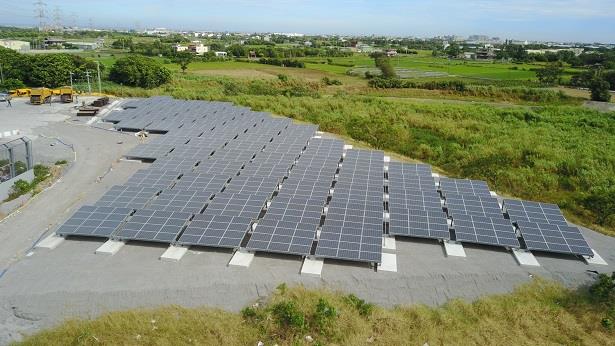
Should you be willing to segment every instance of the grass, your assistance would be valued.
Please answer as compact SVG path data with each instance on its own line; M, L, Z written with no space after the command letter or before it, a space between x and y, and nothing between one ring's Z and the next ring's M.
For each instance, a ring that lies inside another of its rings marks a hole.
M268 345L301 345L305 344L370 345L493 345L513 344L522 345L615 345L615 333L601 324L605 311L601 305L591 304L586 293L568 290L555 283L538 279L529 283L519 287L509 294L484 297L470 303L459 300L452 300L442 306L434 308L421 305L399 307L388 309L372 305L355 296L326 290L309 290L302 287L288 288L283 284L266 300L245 308L240 314L205 308L189 309L176 306L108 313L92 320L75 320L67 321L54 328L26 338L20 345L130 345L134 344L171 345L213 344L220 345L256 345L259 340ZM306 336L312 337L313 342L306 341Z

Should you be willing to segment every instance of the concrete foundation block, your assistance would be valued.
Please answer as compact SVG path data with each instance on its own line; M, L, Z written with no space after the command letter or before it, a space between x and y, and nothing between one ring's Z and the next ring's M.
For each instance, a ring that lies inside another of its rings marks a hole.
M301 270L301 275L320 278L324 264L324 259L310 258L305 258Z
M583 256L584 261L589 265L608 265L608 264L596 251L592 249L592 251L594 254L594 256L592 257L587 256Z
M159 259L162 261L171 262L178 262L187 252L189 248L187 247L171 245L160 257Z
M236 251L231 259L228 264L230 266L249 267L251 264L254 258L254 253L250 252L242 251Z
M445 252L446 252L447 257L466 257L466 254L464 249L461 243L450 241L444 241Z
M378 266L377 270L380 271L393 272L397 272L397 265L396 254L386 253L382 253L382 261Z
M45 238L35 245L35 249L36 248L55 249L58 246L65 240L65 238L54 233L52 233L52 234Z
M540 264L532 253L526 250L518 249L512 249L512 252L516 260L519 264L519 265L530 266L540 266Z
M125 242L123 241L112 240L108 240L95 251L95 254L106 255L107 255L111 256L116 254L125 244Z

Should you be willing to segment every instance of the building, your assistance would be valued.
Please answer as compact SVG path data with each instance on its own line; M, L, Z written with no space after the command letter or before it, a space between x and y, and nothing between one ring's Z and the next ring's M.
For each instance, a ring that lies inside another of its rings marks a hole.
M207 46L203 45L200 41L196 41L191 44L187 47L187 50L198 55L203 55L208 52L209 52L209 46Z
M174 52L181 52L189 50L187 46L183 46L178 44L176 45L174 45L173 48Z
M96 42L66 42L66 44L68 44L78 49L87 50L95 50L99 48L99 44Z
M59 38L48 37L44 39L43 44L43 46L44 48L55 47L53 46L61 48L66 42L66 40Z
M25 41L13 40L0 40L0 46L20 52L22 52L30 50L30 43Z
M20 52L26 51L30 50L30 43L25 41L13 40L0 40L0 46Z
M393 57L398 55L398 54L397 50L393 49L390 49L386 51L386 55L389 57Z
M223 58L227 57L227 52L221 51L217 51L216 53L215 51L215 56L218 57L225 57Z
M477 49L476 54L476 59L483 60L495 59L496 55L494 48L491 46L487 46L484 48Z
M552 53L556 54L561 51L569 51L573 52L576 56L578 56L584 52L584 48L569 48L565 49L538 49L534 50L530 49L526 50L528 54L541 54Z
M464 52L464 59L471 60L475 60L477 55L475 52Z

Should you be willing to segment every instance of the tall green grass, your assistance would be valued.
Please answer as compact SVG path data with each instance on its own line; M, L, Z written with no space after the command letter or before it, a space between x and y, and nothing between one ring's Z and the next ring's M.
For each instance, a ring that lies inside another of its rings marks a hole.
M591 305L583 294L573 292L551 282L535 280L509 294L486 297L471 303L453 300L440 307L434 308L420 305L387 309L372 305L355 296L326 290L308 290L301 287L287 288L282 284L267 300L246 308L239 314L206 308L190 309L175 307L109 313L92 320L72 320L50 330L41 332L24 340L20 345L132 345L137 344L160 345L256 345L260 340L267 345L410 345L552 345L611 345L615 343L615 334L600 323L604 312L596 305Z

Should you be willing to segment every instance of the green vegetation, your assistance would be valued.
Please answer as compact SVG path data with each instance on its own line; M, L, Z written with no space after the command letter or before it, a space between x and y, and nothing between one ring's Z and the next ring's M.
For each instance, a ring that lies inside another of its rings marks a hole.
M74 55L66 54L56 54L28 55L20 54L12 50L0 47L0 63L3 67L3 72L9 84L5 87L16 86L20 87L25 84L34 87L56 87L70 84L70 73L80 76L84 74L86 70L96 70L96 64L91 60Z
M611 96L609 91L610 83L603 79L599 78L594 78L590 83L591 98L593 101L610 102Z
M77 345L177 344L256 345L260 340L267 345L335 344L340 345L421 345L425 343L436 345L462 342L468 344L495 345L510 343L525 345L567 344L602 345L611 344L615 336L607 315L613 300L612 278L601 276L598 283L587 292L572 291L552 282L536 279L508 294L481 298L471 303L453 300L440 307L434 308L420 305L387 309L367 303L355 296L326 290L312 291L301 287L287 288L283 284L265 301L243 309L241 315L208 308L188 309L174 306L155 309L108 313L92 320L70 320L53 329L41 332L25 339L20 345Z
M146 57L134 55L122 58L116 61L110 71L109 79L117 83L132 86L136 86L146 88L153 88L169 82L172 76L170 71L154 60Z
M34 178L31 183L21 179L16 181L6 201L14 200L15 199L30 192L36 192L37 186L51 176L49 167L39 164L38 164L33 167L34 173ZM25 173L25 170L22 172L18 172L17 174ZM15 165L17 171L17 162Z

